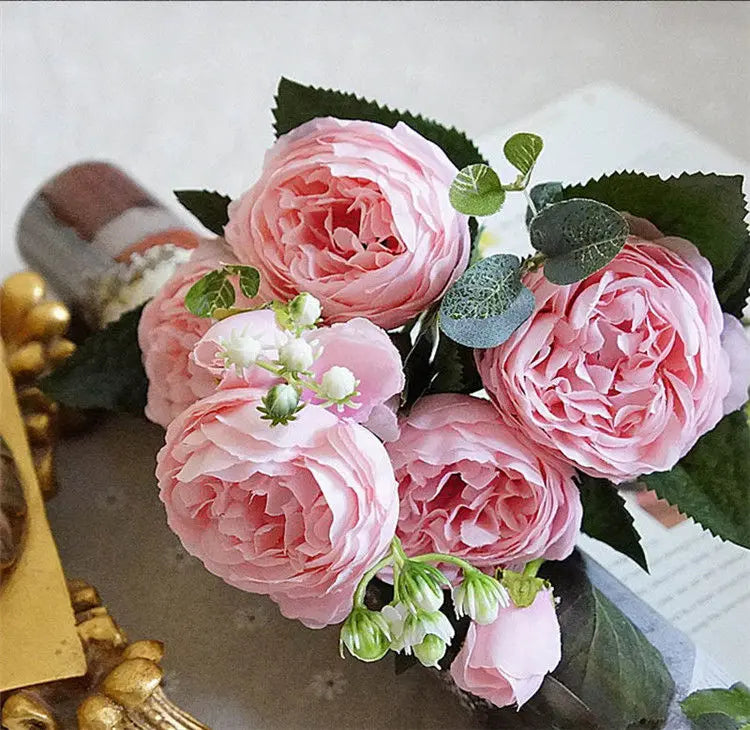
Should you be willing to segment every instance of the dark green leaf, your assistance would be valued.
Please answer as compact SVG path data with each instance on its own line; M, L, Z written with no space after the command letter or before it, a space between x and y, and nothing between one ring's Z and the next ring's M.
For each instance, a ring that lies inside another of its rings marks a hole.
M690 240L712 264L716 292L724 310L740 317L750 286L750 236L744 219L747 213L742 188L742 176L727 176L699 173L687 174L667 179L631 172L620 172L583 184L565 188L565 198L589 197L608 204L618 210L648 219L666 235L679 236Z
M529 196L536 210L535 214L529 206L526 212L526 226L528 227L534 215L539 212L552 203L560 202L563 198L563 187L561 182L548 182L536 185L530 189Z
M434 376L427 391L429 393L455 393L470 394L482 389L483 385L476 366L473 349L461 345L447 337L440 335L438 345L433 364Z
M227 279L227 272L221 269L209 272L191 286L185 298L185 307L193 314L200 317L211 317L215 309L219 308L228 309L235 303L235 290Z
M709 689L697 691L691 694L680 703L684 713L693 723L696 728L727 727L734 730L750 724L750 691L743 683L737 683L728 689Z
M178 190L173 192L180 203L188 210L210 231L220 236L224 234L224 227L228 221L227 207L231 201L230 197L214 191L200 190Z
M519 132L510 137L506 142L503 149L506 158L515 168L519 170L526 180L527 180L543 148L543 142L542 138L535 134L531 133Z
M529 231L532 247L548 256L544 266L545 278L556 284L565 285L579 281L599 270L612 260L621 249L628 235L628 224L617 211L606 205L593 200L572 199L550 205L537 214L530 222Z
M565 561L544 563L541 576L551 581L560 600L558 613L562 638L562 661L551 675L560 682L592 712L600 726L609 730L624 730L634 726L662 728L674 689L674 683L659 653L619 609L590 583L579 555L575 554Z
M630 558L648 572L647 561L640 542L640 537L633 524L633 519L616 487L607 480L595 478L584 474L579 474L578 478L583 511L582 532L609 545L616 550Z
M505 199L505 192L497 175L493 169L484 164L475 164L461 169L451 184L449 194L450 202L456 210L467 215L476 216L488 216L497 212L501 207Z
M142 307L125 314L117 321L90 336L61 367L40 381L40 387L53 400L66 406L79 409L101 409L142 413L145 406L148 383L141 360L141 353L138 344L137 330Z
M741 410L725 416L713 430L701 437L692 449L671 471L654 473L640 477L650 489L715 535L750 549L750 431L745 413Z
M460 169L474 163L485 162L474 144L462 133L453 128L447 128L431 120L406 112L396 111L348 93L306 86L282 77L278 87L274 113L276 135L280 136L314 118L331 116L341 119L355 119L380 123L393 128L400 120L442 149L455 166Z
M501 344L530 316L534 308L534 296L521 282L520 262L517 257L507 254L497 254L481 260L469 268L447 292L440 307L440 328L450 338L466 347L487 348Z
M229 265L224 267L228 273L238 276L240 290L245 297L252 298L256 296L258 292L260 283L260 274L258 270L252 266L242 265Z

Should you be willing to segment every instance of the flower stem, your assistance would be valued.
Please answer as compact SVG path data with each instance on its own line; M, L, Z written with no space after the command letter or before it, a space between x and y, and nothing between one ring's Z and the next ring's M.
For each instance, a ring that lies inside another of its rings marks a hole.
M367 586L379 571L393 563L394 559L392 552L390 552L374 565L363 575L358 584L354 594L353 600L354 608L364 606L364 600Z
M417 562L436 563L448 563L456 565L463 570L469 572L477 569L466 561L451 555L438 553L429 553L409 558L412 560Z
M536 577L538 571L542 564L545 562L543 558L538 558L527 563L523 570L523 575L527 577Z

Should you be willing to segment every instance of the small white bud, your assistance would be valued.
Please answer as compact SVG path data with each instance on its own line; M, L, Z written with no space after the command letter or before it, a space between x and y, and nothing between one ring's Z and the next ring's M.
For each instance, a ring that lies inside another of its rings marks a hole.
M217 357L224 360L227 367L234 366L240 376L243 370L255 364L262 350L262 344L256 339L247 335L245 330L240 332L234 328L228 337L220 340L219 342L221 349Z
M344 658L344 646L348 649L351 654L362 661L371 662L379 660L386 654L390 647L391 641L390 629L386 620L379 612L369 610L363 607L357 607L350 613L343 626L340 633L340 655Z
M279 349L279 355L278 360L287 372L301 372L309 370L315 359L315 355L313 349L309 343L302 339L296 338L290 340Z
M438 611L427 613L421 611L416 614L409 614L405 619L402 639L405 653L410 654L413 647L420 643L429 635L433 635L439 638L447 644L453 639L455 632L449 620L442 612Z
M397 593L409 612L415 614L419 611L430 613L436 612L442 606L444 598L442 586L449 584L443 573L432 565L407 560L403 566L397 580Z
M289 313L294 323L301 327L310 327L314 326L321 316L321 306L319 300L307 292L303 292L295 297L289 304Z
M464 572L464 579L453 591L453 599L456 617L468 616L478 624L486 625L495 622L500 607L508 607L510 603L508 592L496 579L477 570L468 571Z
M447 646L446 642L438 636L429 633L419 644L414 645L413 649L413 653L423 666L428 667L440 668L439 662L445 654Z
M350 369L339 366L333 366L321 377L321 397L333 402L340 402L355 394L358 382Z

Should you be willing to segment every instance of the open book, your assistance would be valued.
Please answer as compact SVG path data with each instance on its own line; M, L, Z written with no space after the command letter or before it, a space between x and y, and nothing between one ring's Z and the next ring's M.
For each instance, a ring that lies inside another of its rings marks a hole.
M653 572L649 575L607 546L582 535L580 547L693 640L700 654L693 680L694 687L716 686L738 680L750 683L750 645L745 624L750 614L750 551L712 537L688 519L668 527L645 511L631 494L628 502ZM596 84L580 90L523 119L492 131L480 140L480 146L494 168L509 179L515 174L502 156L502 144L513 132L526 131L541 134L546 144L534 173L533 181L582 182L605 173L626 169L666 176L702 170L744 175L746 192L750 164L725 151L684 124L627 91L609 84ZM522 195L509 195L501 212L486 221L487 232L482 242L485 252L531 253L524 227L525 203Z

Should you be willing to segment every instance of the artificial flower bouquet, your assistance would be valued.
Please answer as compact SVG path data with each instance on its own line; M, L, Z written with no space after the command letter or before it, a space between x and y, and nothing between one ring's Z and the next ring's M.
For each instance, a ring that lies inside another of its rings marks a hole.
M675 686L661 657L624 615L589 583L573 550L581 528L647 568L646 557L617 486L641 483L719 537L750 547L750 439L744 407L750 383L750 347L740 320L750 284L750 249L740 178L698 173L667 179L624 171L582 184L530 183L543 140L532 133L518 133L504 143L507 170L492 170L465 134L346 94L281 81L274 111L276 137L257 181L236 199L203 190L179 190L176 197L218 238L206 239L151 301L88 339L64 368L46 379L47 392L69 405L136 408L167 429L156 472L169 525L205 567L239 589L269 595L284 615L314 629L340 623L340 652L371 663L395 652L399 671L416 662L445 670L459 689L512 712L503 726L540 716L539 727L660 727ZM507 195L525 196L531 256L481 255L481 218L500 212ZM697 717L704 708L699 698L685 706Z

